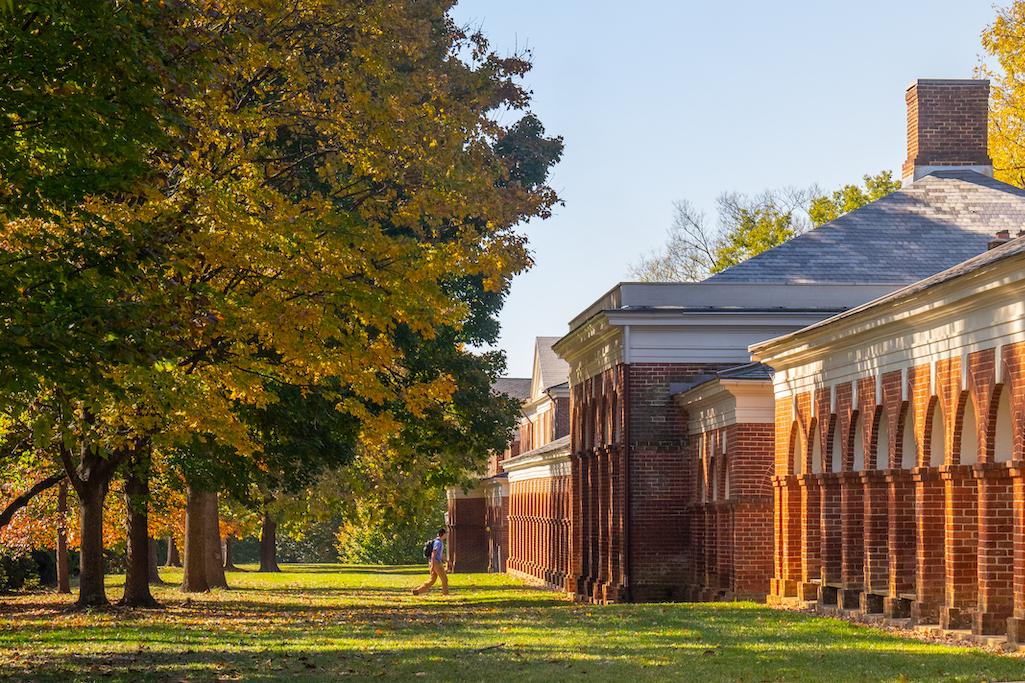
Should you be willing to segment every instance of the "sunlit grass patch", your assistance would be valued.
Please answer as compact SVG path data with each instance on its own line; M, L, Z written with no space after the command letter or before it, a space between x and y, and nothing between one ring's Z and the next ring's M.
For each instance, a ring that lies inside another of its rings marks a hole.
M411 597L409 589L424 579L423 567L346 567L338 565L292 565L279 574L260 574L252 570L228 574L232 590L187 596L175 588L181 572L162 571L169 584L154 590L166 608L152 611L115 609L81 612L68 609L71 599L46 593L0 597L0 678L22 680L212 681L217 680L297 681L376 677L403 679L561 681L565 680L836 681L968 681L1025 679L1025 660L969 649L912 641L845 622L774 610L753 603L590 606L575 604L556 593L534 589L504 575L451 575L452 596ZM120 592L121 577L109 578L112 598Z

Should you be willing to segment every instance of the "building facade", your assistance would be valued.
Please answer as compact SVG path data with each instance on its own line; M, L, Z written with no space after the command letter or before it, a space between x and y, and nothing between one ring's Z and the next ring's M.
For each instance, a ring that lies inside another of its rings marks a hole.
M971 628L976 634L1009 634L1019 643L1025 634L1025 423L1025 239L1017 239L950 270L816 326L753 347L755 357L773 366L776 422L774 491L776 532L772 594L775 599L796 598L956 629Z
M538 337L535 341L532 378L502 378L494 389L520 401L521 417L505 453L491 455L486 473L468 489L453 487L448 490L448 513L450 560L455 571L504 571L563 588L568 565L570 525L568 495L569 390L566 375L568 366L551 351L556 337Z

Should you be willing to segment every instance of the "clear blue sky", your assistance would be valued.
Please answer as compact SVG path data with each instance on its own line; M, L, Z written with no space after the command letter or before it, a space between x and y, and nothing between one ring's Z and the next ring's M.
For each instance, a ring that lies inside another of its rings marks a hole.
M688 199L711 214L715 198L724 190L754 193L770 187L820 185L827 190L886 168L898 172L905 155L905 86L917 77L970 77L981 53L979 34L996 13L988 0L736 1L461 0L454 13L459 22L482 28L499 51L530 47L535 65L525 82L534 94L534 107L549 131L565 137L565 154L551 181L565 201L553 218L526 226L537 265L516 279L502 316L501 347L507 351L510 376L529 376L533 337L565 334L568 321L618 281L625 280L630 262L663 242L675 199Z

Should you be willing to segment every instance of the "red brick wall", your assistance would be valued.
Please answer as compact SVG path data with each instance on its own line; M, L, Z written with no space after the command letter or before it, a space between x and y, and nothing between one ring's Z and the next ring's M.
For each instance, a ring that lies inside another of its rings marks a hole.
M448 551L449 561L454 572L479 572L486 571L488 567L488 541L485 529L486 523L486 500L482 495L477 497L468 497L450 498L448 504Z
M772 558L772 491L770 479L773 467L772 424L739 424L691 435L685 452L694 485L687 484L687 520L684 525L685 575L684 593L687 598L704 600L725 599L760 599L768 593Z
M510 482L509 511L508 523L511 544L507 567L511 571L528 575L560 588L564 587L570 566L570 533L569 476L556 476Z
M852 383L835 386L835 413L829 414L830 398L828 388L815 395L816 416L810 415L811 394L781 399L776 402L774 548L774 597L796 596L801 582L813 582L818 564L823 584L839 590L839 595L822 589L821 597L849 606L859 594L862 609L900 616L910 613L916 621L989 633L1006 633L1009 624L1025 639L1025 507L1019 501L1025 498L1025 440L1025 343L1003 345L1000 357L993 348L936 361L934 370L927 364L885 374L878 380L873 376L858 378L856 390ZM838 430L843 452L842 474L793 475L794 429L820 435L824 459L829 459L831 431ZM998 399L1005 390L1011 398L1012 424L998 427L1012 431L1011 462L995 462ZM903 431L913 419L918 461L913 469L902 468ZM865 472L853 472L853 426L860 413L865 447ZM817 511L806 494L795 510L793 492L807 487L809 477L819 489ZM932 443L934 406L940 407L943 422L943 443ZM978 463L962 464L958 456L971 440L978 444ZM965 432L966 412L975 410L976 432ZM876 470L875 448L884 449L886 470ZM931 465L933 450L942 450L943 465ZM796 526L804 543L792 542L790 534ZM877 444L885 420L889 440ZM830 543L839 528L840 548ZM804 567L799 580L795 578L796 567ZM820 544L809 543L817 534Z

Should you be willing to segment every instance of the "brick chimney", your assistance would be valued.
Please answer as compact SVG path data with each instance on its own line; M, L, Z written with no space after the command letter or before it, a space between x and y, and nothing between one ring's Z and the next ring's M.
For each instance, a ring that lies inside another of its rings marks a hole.
M918 79L906 89L908 157L903 166L902 177L905 184L916 180L936 170L966 169L992 176L992 161L988 154L988 118L989 80Z

